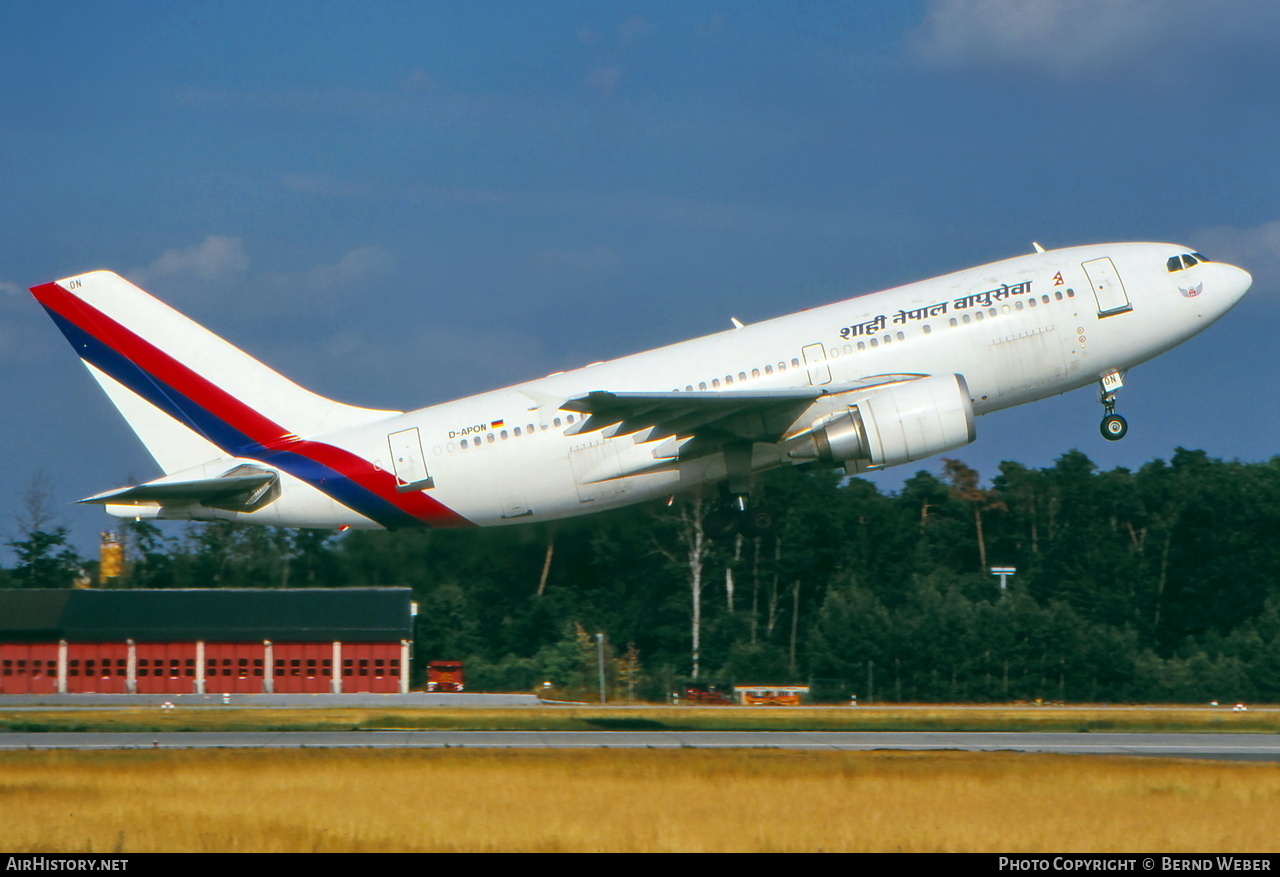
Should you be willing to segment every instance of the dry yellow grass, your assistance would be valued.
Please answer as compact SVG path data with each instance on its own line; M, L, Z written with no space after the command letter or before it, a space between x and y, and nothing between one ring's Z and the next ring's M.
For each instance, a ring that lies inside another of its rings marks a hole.
M216 750L212 751L28 752L0 754L0 849L15 852L272 851L1043 851L1274 852L1280 850L1280 765L1011 754L730 751L310 751Z

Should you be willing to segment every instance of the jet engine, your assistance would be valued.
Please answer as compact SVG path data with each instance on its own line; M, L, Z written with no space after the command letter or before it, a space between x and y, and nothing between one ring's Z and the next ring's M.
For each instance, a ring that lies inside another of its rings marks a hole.
M799 440L798 445L789 451L792 458L819 460L831 464L841 464L851 473L892 466L924 458L968 444L976 438L972 405L967 384L960 374L932 376L892 385L859 399Z

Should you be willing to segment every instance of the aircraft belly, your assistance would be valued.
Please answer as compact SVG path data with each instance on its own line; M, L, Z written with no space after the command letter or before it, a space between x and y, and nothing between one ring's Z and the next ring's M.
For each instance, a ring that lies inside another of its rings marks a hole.
M1030 391L1054 386L1063 380L1066 370L1062 349L1055 327L1050 325L995 339L990 346L991 358L998 395L1002 397L1020 396Z

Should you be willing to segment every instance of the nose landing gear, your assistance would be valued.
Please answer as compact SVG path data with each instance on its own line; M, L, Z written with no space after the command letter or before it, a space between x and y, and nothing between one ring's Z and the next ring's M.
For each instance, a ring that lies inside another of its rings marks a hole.
M1100 424L1100 431L1102 436L1109 441L1117 441L1123 438L1127 433L1128 427L1125 418L1115 413L1116 395L1115 391L1123 385L1120 372L1112 371L1102 376L1100 398L1105 410L1105 414Z

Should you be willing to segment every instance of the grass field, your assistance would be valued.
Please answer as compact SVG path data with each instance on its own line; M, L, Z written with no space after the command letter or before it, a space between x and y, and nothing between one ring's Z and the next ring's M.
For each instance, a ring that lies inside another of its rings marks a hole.
M1010 754L733 751L536 751L164 750L107 752L33 751L0 754L0 848L10 852L282 851L703 851L1280 852L1280 765Z
M945 707L769 708L651 708L563 707L498 709L430 707L422 708L240 708L223 706L181 707L167 711L154 707L87 709L0 710L0 730L31 731L303 731L381 729L518 730L557 731L586 730L759 731L1064 731L1280 733L1280 709L1255 709L1245 712L1209 707L1151 708L1054 707L1023 705L951 708Z

